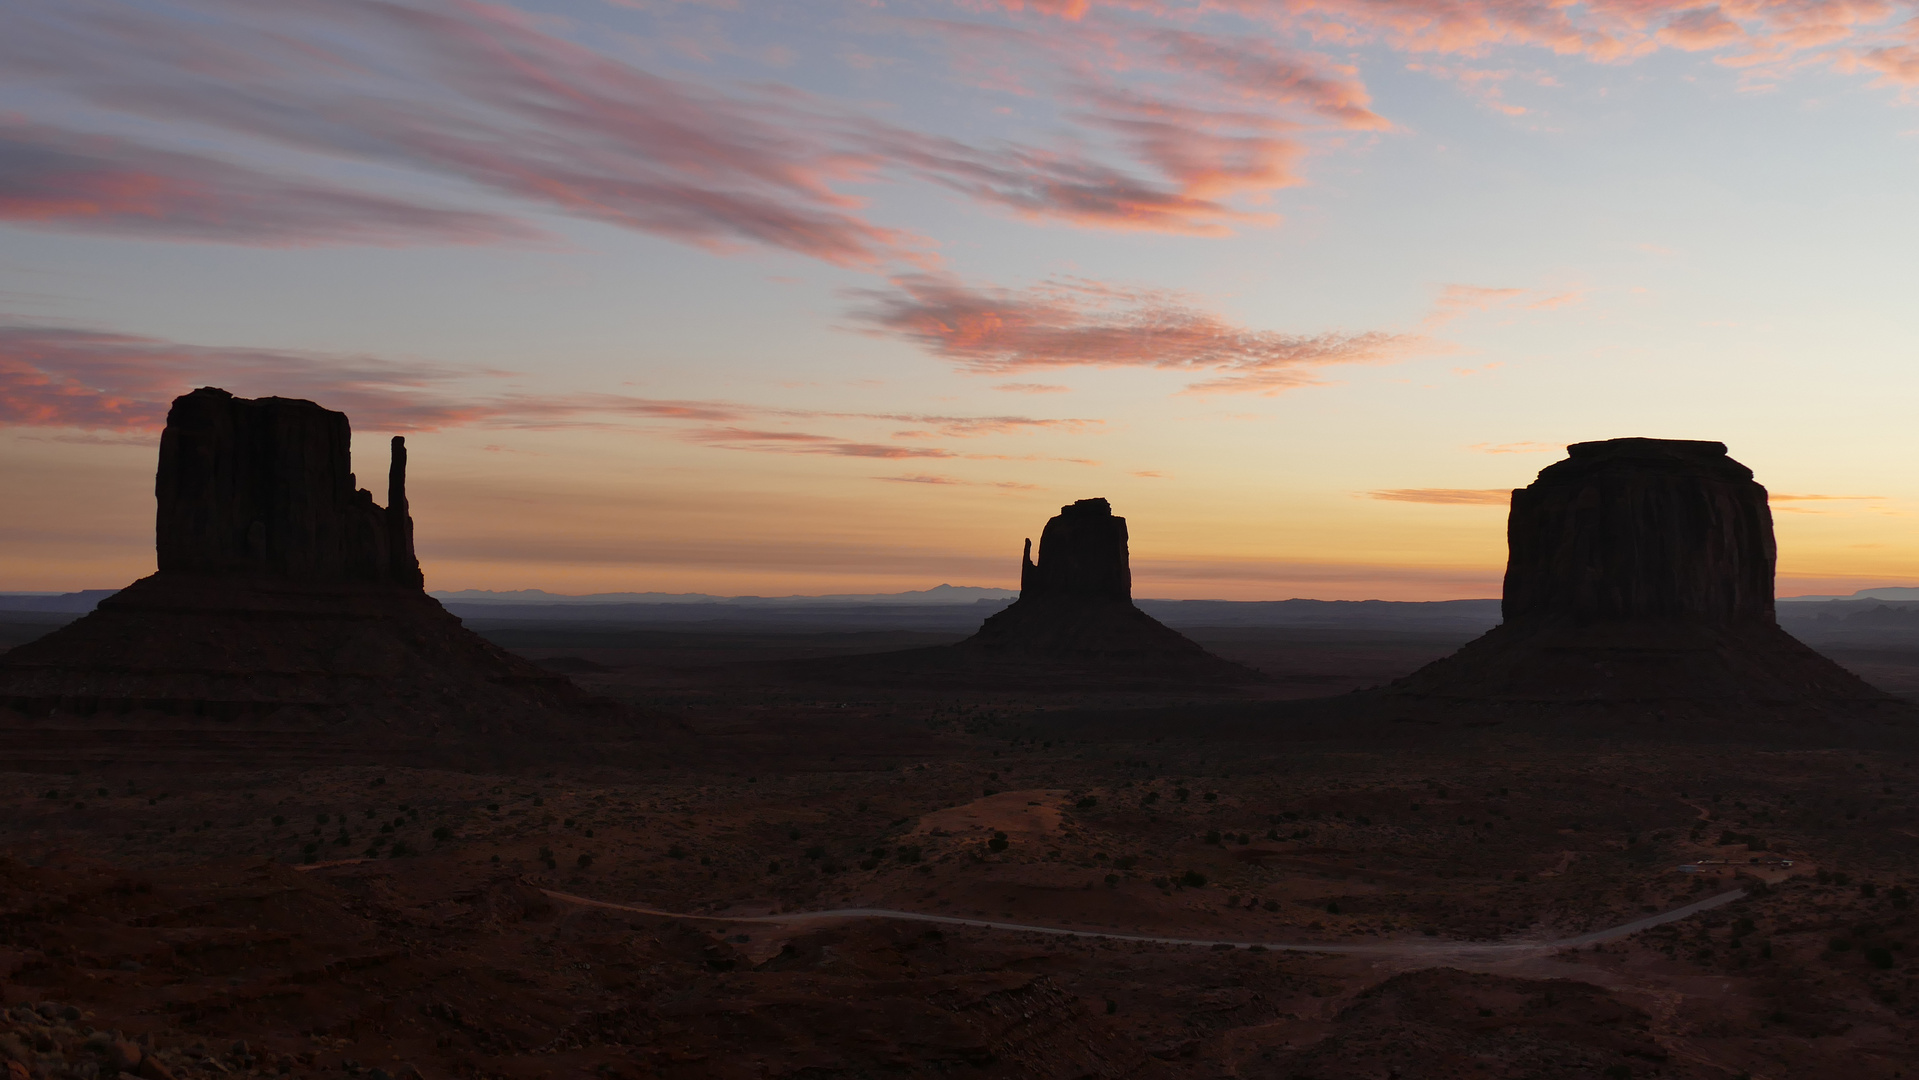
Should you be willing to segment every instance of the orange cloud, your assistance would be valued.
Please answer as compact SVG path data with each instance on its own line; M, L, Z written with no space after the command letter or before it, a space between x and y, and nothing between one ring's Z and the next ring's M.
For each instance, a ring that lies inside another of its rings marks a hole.
M1034 394L1045 394L1069 392L1071 387L1055 384L1029 383L1005 383L996 385L992 389L1007 392Z
M904 475L900 476L880 476L873 479L889 482L921 484L941 486L964 486L991 487L1012 490L1039 490L1039 485L1017 482L971 481L936 475Z
M971 372L994 373L1061 367L1144 367L1210 373L1212 377L1190 385L1196 391L1272 391L1312 383L1316 368L1397 358L1418 344L1418 338L1377 332L1294 335L1243 328L1195 306L1181 294L1161 290L1129 289L1080 280L1054 282L1024 291L970 287L946 277L910 275L895 278L893 291L861 290L866 304L853 317L874 330L906 338Z
M1467 489L1422 488L1379 490L1365 493L1366 497L1383 500L1443 505L1490 505L1505 506L1510 503L1512 489Z

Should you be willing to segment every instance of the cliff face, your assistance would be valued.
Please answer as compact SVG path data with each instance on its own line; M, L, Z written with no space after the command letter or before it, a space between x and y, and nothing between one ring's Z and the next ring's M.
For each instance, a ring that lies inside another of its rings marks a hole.
M418 588L424 582L412 546L412 524L406 507L404 442L395 436L389 477L389 507L379 508L351 473L349 418L309 401L279 398L241 399L219 389L203 388L174 400L162 438L156 482L156 549L161 573L256 575L315 583L393 584Z
M1772 621L1775 550L1767 494L1748 468L1728 457L1723 443L1629 438L1571 445L1568 458L1543 470L1531 486L1514 491L1508 527L1509 560L1502 609L1507 621L1638 619L1683 619L1723 625L1749 620Z
M1531 486L1514 491L1508 527L1509 557L1503 601L1505 624L1393 685L1397 693L1436 698L1559 702L1658 701L1815 703L1881 701L1885 696L1780 630L1774 618L1773 579L1775 548L1766 492L1721 443L1630 438L1572 445L1566 459L1543 470Z

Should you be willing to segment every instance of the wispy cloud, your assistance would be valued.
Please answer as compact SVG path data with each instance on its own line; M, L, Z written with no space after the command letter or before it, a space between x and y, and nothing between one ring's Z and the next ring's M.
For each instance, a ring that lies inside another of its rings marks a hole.
M996 385L992 389L1004 392L1031 394L1045 394L1069 392L1071 387L1055 384L1029 383L1005 383Z
M957 486L988 487L1011 490L1040 490L1039 485L1027 483L1006 481L981 481L967 480L938 475L917 474L919 475L878 476L873 479L889 482L942 486Z
M197 346L89 329L0 324L0 424L102 432L150 432L162 426L170 399L198 385L216 384L244 396L305 397L345 412L360 426L391 432L465 426L527 429L583 427L654 430L683 441L731 450L884 459L1094 462L1084 458L955 449L923 442L931 436L967 440L1040 432L1082 435L1103 424L1097 419L837 411L718 401L658 399L603 393L540 395L494 390L506 372L478 371L422 362L285 350ZM892 427L906 422L916 429L881 437L816 431L811 426ZM802 421L806 429L784 427Z
M1879 500L1886 497L1881 495L1854 495L1769 493L1769 500L1775 502L1820 501L1858 501Z
M192 124L281 161L297 153L397 168L542 210L645 232L714 250L774 249L846 266L929 262L930 240L872 221L859 189L878 181L911 178L1020 215L1099 228L1204 233L1275 218L1240 202L1295 183L1302 128L1383 130L1356 72L1324 58L1285 53L1268 41L1138 26L1104 34L1099 48L1118 48L1153 71L1152 81L1119 81L1100 60L1056 38L967 23L923 23L959 49L992 34L1057 79L1065 131L1051 141L986 140L915 129L778 84L725 88L657 73L548 31L557 24L498 5L460 0L287 0L265 5L233 0L160 0L136 7L98 0L70 0L11 11L0 45L0 76L177 131ZM147 163L177 174L212 176L248 197L253 211L226 223L223 239L281 243L310 210L288 204L263 174L150 148ZM205 209L177 188L174 200L152 203L153 214L205 218ZM421 228L481 230L487 216L436 218L414 206ZM323 206L353 197L316 182L286 180ZM403 210L369 197L364 208L398 220Z
M1241 327L1199 307L1192 298L1167 290L1131 289L1083 280L1059 280L1025 290L969 286L945 276L911 275L894 278L893 289L859 291L863 303L852 316L868 329L908 339L970 372L993 373L1068 367L1147 367L1209 374L1189 389L1214 392L1274 391L1313 383L1318 369L1332 365L1375 362L1403 356L1421 343L1417 337L1379 332L1297 335Z
M1381 500L1444 505L1490 505L1505 506L1510 503L1512 489L1469 489L1419 488L1415 489L1391 489L1366 492L1366 497Z
M534 228L498 215L451 209L265 173L204 156L160 150L128 139L80 133L45 125L0 119L0 221L37 228L122 236L287 246L371 244L530 242L541 236Z

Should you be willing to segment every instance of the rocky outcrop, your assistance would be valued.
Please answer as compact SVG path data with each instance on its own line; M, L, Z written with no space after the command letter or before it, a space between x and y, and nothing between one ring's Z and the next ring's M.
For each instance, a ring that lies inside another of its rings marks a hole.
M1069 666L1184 678L1246 681L1256 674L1212 655L1187 638L1140 611L1133 603L1126 520L1113 514L1107 499L1093 498L1066 505L1043 529L1037 562L1028 539L1022 560L1021 595L1015 603L987 619L975 635L954 647L962 652L981 655L1004 667Z
M1070 597L1086 601L1132 602L1128 536L1125 518L1114 516L1106 498L1081 499L1061 508L1060 514L1050 519L1042 531L1041 544L1043 563L1036 564L1032 557L1032 540L1026 540L1022 563L1021 598Z
M1514 491L1508 525L1509 561L1504 584L1503 613L1507 622L1683 619L1720 625L1773 618L1774 540L1766 490L1717 442L1627 438L1570 445L1567 459L1544 469L1531 486Z
M240 399L220 389L202 388L174 400L162 438L156 485L156 552L160 572L277 577L314 584L346 583L421 586L422 576L412 549L412 527L405 499L405 451L403 437L393 438L388 508L376 506L371 492L358 488L351 466L349 418L309 401L282 398Z
M1544 469L1532 485L1512 492L1502 626L1393 685L1394 693L1433 698L1561 702L1582 701L1867 702L1886 696L1780 630L1774 618L1773 580L1775 547L1766 491L1720 442L1628 438L1572 445L1565 460Z
M85 617L0 657L0 702L21 724L1 739L0 757L29 764L111 760L116 752L163 759L189 748L201 759L241 756L258 763L414 754L429 757L523 756L528 742L554 744L591 701L567 680L481 640L424 592L405 492L406 451L402 438L392 439L387 506L378 506L351 473L348 417L308 401L277 398L247 400L207 387L175 399L163 435L156 483L158 572L115 593Z

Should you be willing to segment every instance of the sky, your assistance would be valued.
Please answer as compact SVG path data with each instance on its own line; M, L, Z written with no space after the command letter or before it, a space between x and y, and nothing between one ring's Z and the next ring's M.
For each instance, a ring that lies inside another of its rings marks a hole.
M412 509L429 587L799 595L1017 583L1020 547L1066 501L1103 495L1130 521L1136 596L1430 600L1499 594L1507 496L1578 441L1628 436L1721 440L1772 491L1782 596L1919 582L1919 6L1875 0L1203 0L809 0L805 3L401 0L0 0L0 517L0 590L112 588L152 571L152 474L168 401L198 386L310 399L351 416L360 475L383 502L385 436L408 436Z

